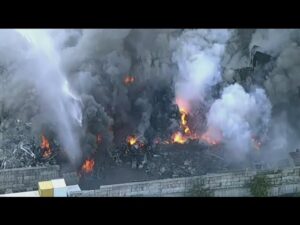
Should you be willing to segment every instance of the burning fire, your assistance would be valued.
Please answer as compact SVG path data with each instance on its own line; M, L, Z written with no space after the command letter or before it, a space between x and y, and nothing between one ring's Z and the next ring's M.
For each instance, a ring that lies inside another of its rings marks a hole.
M162 140L158 137L154 139L154 143L157 144L169 144L173 143L184 144L189 140L196 140L204 142L210 145L219 145L222 139L222 135L220 131L216 129L209 128L204 134L198 134L192 131L189 126L188 122L189 116L189 108L190 110L189 104L181 99L176 99L176 104L178 105L180 114L180 124L181 130L176 132L172 134L171 138L166 140ZM144 145L135 135L131 135L127 137L127 143L132 146L136 146L143 147Z
M42 137L42 142L40 146L43 150L43 158L48 158L50 157L52 153L49 142L45 136L43 134Z
M218 138L213 138L211 134L209 132L205 132L202 136L201 134L200 140L201 140L211 145L216 145L220 143L218 142L222 141L217 139Z
M186 134L189 134L190 132L189 126L188 128L187 126L184 130L185 135Z
M145 147L145 143L137 137L134 135L130 135L132 136L128 136L127 139L127 143L131 146L133 146L141 148Z
M184 133L183 135L180 131L175 132L172 136L172 140L174 144L175 143L184 144L188 139L193 140L198 140L203 141L209 144L210 145L216 145L220 143L222 138L221 132L217 130L213 130L209 128L204 134L200 135L192 132L188 124L189 108L190 110L189 104L185 101L182 99L178 99L177 97L176 102L177 106L178 105L181 116L181 127Z
M133 136L128 136L127 138L127 142L131 145L135 145L137 142L137 137Z
M187 138L183 136L180 132L175 132L177 133L173 134L172 139L173 143L175 143L184 144L187 140Z
M135 79L133 76L126 76L124 80L125 85L129 85L133 83L134 83Z
M181 143L181 144L185 143L191 134L191 131L188 125L188 111L189 107L187 103L181 99L176 99L176 104L178 105L181 116L181 126L183 130L185 135L187 135L187 137L184 137L180 132L176 132L173 136L173 142Z
M95 163L93 159L87 159L82 166L82 171L84 171L86 173L91 173L93 170Z
M172 135L172 139L173 143L176 143L183 144L189 139L192 137L191 131L188 125L188 116L189 106L186 101L183 101L183 99L176 98L176 104L178 105L181 116L181 127L184 133L184 135L180 132L176 132Z
M188 114L184 109L180 109L181 117L181 125L183 129L185 134L190 134L191 132L189 127L188 126L187 122Z
M183 111L185 110L180 110L181 116L181 122L183 126L187 125L187 112Z
M222 140L223 136L220 130L212 127L209 127L205 133L200 136L200 140L201 140L205 142L210 145L216 145L220 144L220 143Z

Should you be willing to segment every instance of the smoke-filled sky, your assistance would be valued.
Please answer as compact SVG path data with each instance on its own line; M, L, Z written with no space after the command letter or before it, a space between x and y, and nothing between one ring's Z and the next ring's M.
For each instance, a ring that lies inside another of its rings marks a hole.
M180 127L180 122L174 112L178 111L176 100L180 99L191 114L204 104L207 109L202 112L205 121L205 129L214 137L214 129L222 133L224 147L239 160L243 159L252 148L253 138L259 137L265 144L261 150L267 152L277 159L299 145L300 124L297 119L300 114L299 101L300 91L300 30L279 30L259 29L255 30L207 29L184 30L168 29L91 29L75 30L71 29L49 30L11 30L0 30L0 77L1 81L0 100L0 120L19 118L33 123L34 136L38 136L46 127L54 132L71 162L76 163L95 149L92 138L100 133L103 138L103 148L109 148L123 141L127 135L134 134L149 141L157 137L169 136ZM256 45L261 52L271 55L271 60L266 65L254 67L252 81L246 85L237 83L234 78L237 70L251 66L252 50ZM134 77L134 83L124 83L126 77ZM217 87L219 94L214 95Z

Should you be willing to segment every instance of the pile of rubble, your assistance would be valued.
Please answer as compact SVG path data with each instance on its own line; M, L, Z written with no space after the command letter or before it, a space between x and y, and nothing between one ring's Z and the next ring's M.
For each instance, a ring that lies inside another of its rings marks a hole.
M187 146L187 151L183 150L165 151L159 152L161 153L154 154L152 159L150 160L145 169L150 176L162 178L171 178L193 176L205 174L209 172L215 172L218 170L224 170L226 166L222 157L216 156L218 155L213 156L213 154L209 153L209 149L199 149L189 150Z
M116 164L120 166L126 165L132 169L144 171L148 179L159 179L192 176L200 175L212 172L227 170L227 164L223 156L224 152L221 146L209 146L203 143L195 142L191 142L183 145L179 144L162 144L150 146L145 146L139 147L134 145L125 147L121 151L115 152L114 157Z
M209 173L214 173L228 171L233 169L232 165L229 165L224 156L225 154L223 146L210 146L204 143L196 141L190 141L189 143L181 144L174 144L130 145L125 144L118 148L114 148L114 150L110 152L110 156L102 160L97 159L95 168L92 173L84 174L80 178L80 187L83 189L92 189L99 188L100 185L104 185L135 182L182 177L186 177L202 175Z
M2 121L0 125L0 169L7 169L25 167L43 166L56 164L55 153L48 158L43 158L43 151L40 147L38 141L34 139L31 130L31 124L20 120L7 120Z

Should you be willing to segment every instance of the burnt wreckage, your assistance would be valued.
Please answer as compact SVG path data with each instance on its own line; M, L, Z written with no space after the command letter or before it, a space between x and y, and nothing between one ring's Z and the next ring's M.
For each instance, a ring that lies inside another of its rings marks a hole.
M200 138L186 138L182 141L182 137L170 138L176 129L168 130L170 120L177 121L179 125L183 115L177 105L172 103L174 97L170 89L163 87L154 91L152 99L154 107L150 118L151 128L145 131L144 137L135 136L134 132L131 134L121 135L119 143L102 149L103 140L102 133L93 132L88 138L86 148L88 152L87 156L77 169L77 173L81 180L81 184L85 189L93 188L93 185L116 183L143 180L191 176L252 166L252 164L232 164L226 160L226 155L221 143L211 144ZM32 124L16 118L9 118L9 113L1 113L0 124L0 169L37 166L42 166L53 164L67 165L66 158L56 137L49 130L32 138ZM250 66L234 70L233 82L241 84L248 92L253 82L261 86L266 76L264 68L272 64L272 57L261 50L258 46L254 46L251 52ZM214 97L220 96L223 86L228 84L219 82L214 88ZM134 79L130 77L125 79L126 84L134 83ZM184 129L193 129L191 121L187 121L189 126L185 125ZM205 111L205 105L200 109L199 116L204 114L201 110ZM261 165L256 163L255 168L261 168ZM112 128L112 132L117 125L117 121ZM90 121L92 127L94 120ZM93 114L98 112L89 112Z

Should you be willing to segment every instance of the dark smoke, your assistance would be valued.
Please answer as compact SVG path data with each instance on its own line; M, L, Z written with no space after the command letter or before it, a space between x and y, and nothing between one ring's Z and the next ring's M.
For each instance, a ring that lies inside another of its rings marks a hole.
M253 136L258 137L264 143L260 151L268 156L266 160L274 161L279 160L299 145L298 141L300 126L298 119L299 114L300 80L297 74L300 69L300 36L299 30L210 30L203 29L193 30L153 29L149 30L135 29L73 30L50 30L45 37L53 42L51 58L33 50L32 45L16 30L2 30L0 37L0 73L1 81L0 104L0 118L1 126L7 126L10 120L19 119L33 123L33 136L38 137L45 127L54 132L72 161L81 161L94 154L106 153L124 143L128 135L136 135L139 139L151 143L158 137L164 140L169 139L172 134L180 129L180 114L175 100L179 98L187 103L194 117L192 126L199 133L216 129L222 132L224 145L228 151L237 161L243 161L253 150ZM256 52L260 52L267 60L262 64ZM97 136L101 136L101 143L97 143ZM128 77L134 81L126 83ZM36 42L40 44L41 38Z

